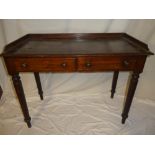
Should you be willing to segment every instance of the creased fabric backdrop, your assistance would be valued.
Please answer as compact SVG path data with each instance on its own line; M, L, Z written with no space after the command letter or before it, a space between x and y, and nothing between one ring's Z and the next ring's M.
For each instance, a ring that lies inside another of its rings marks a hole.
M153 56L147 59L144 71L141 76L139 82L135 95L137 98L132 108L136 107L135 114L132 115L133 111L131 113L129 119L126 124L126 126L121 126L120 122L121 118L120 116L123 105L123 96L125 95L127 82L129 73L120 73L116 91L116 96L114 100L110 100L110 93L112 77L112 73L69 73L63 74L59 73L40 73L41 81L45 97L45 101L40 101L37 93L36 84L32 73L25 73L20 75L23 82L24 89L28 102L33 120L32 121L33 129L27 129L22 120L23 120L12 85L11 80L6 71L3 60L0 61L0 83L3 89L4 93L0 106L0 133L3 134L151 134L155 133L155 127L151 124L155 122L153 114L155 110L154 104L155 100L155 57ZM4 45L28 33L68 33L77 32L81 33L98 32L125 32L147 43L151 51L155 52L155 20L116 20L111 19L107 20L0 20L0 48L2 53ZM148 124L143 123L144 117L149 120ZM10 129L10 126L14 126L14 129ZM95 112L99 116L95 117ZM113 113L113 116L108 115ZM102 113L100 118L100 113Z

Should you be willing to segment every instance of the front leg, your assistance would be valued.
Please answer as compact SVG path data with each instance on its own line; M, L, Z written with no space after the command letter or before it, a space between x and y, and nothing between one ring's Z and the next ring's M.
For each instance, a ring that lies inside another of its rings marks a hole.
M20 81L20 77L18 73L17 74L13 74L12 77L13 82L16 93L21 107L23 114L25 119L24 119L27 124L28 127L31 128L31 118L30 118L28 109L26 101L24 92L21 80Z
M131 105L133 98L137 85L139 76L139 72L133 72L130 82L130 85L129 86L127 95L123 111L122 116L122 124L124 124L126 119L127 119L128 115Z

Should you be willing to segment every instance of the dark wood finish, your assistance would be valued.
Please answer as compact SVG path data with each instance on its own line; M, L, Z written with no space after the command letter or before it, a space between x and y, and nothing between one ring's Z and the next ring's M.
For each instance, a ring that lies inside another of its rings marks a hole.
M24 57L35 57L62 56L66 56L85 55L83 56L89 55L87 56L94 55L111 55L109 56L116 55L125 55L123 56L132 55L150 55L153 53L149 52L147 44L143 43L132 37L124 33L95 33L89 34L85 33L81 34L67 34L63 33L65 34L29 34L18 40L6 46L2 55L6 57L19 57L17 56Z
M143 69L143 66L137 66L140 62L142 60L138 59L141 58L145 59L147 57L145 56L140 56L142 57L136 56L87 56L82 56L68 57L64 57L60 56L62 57L52 57L36 58L38 57L32 58L20 57L14 58L10 57L5 59L9 74L13 74L17 72L15 71L22 72L90 72L109 71L119 70L122 71L128 71L136 69Z
M20 78L19 74L18 73L13 75L12 74L12 78L15 90L20 104L23 114L25 119L24 119L27 124L28 127L31 128L31 118L30 118L28 109L25 97L23 88Z
M1 99L3 92L1 86L0 87L0 99Z
M120 71L114 71L113 79L112 84L111 94L111 98L115 97L114 96L115 91L117 83L119 72Z
M140 41L125 33L81 33L83 34L75 33L65 33L61 34L29 34L5 46L3 54L2 55L5 61L6 66L9 74L13 76L14 85L25 117L26 122L30 124L30 119L23 90L22 85L17 73L22 72L34 72L40 96L42 93L41 85L39 77L39 72L93 72L114 71L114 75L113 80L111 97L113 97L115 90L119 71L133 71L134 73L132 78L130 84L123 113L122 114L122 123L124 123L126 118L127 118L138 79L138 74L142 72L144 67L147 56L154 54L149 51L147 44Z
M21 58L17 57L19 58L10 58L6 59L6 60L8 67L8 72L11 74L15 73L18 69L19 72L71 72L75 71L75 58L66 58L60 57L42 58Z
M38 90L38 94L40 95L40 99L43 100L43 92L41 84L40 77L38 72L34 72L34 74L37 86Z
M128 92L125 103L122 115L122 123L124 124L126 119L128 116L128 115L130 108L133 98L137 85L139 76L139 72L133 72L130 82L130 83L129 87Z
M133 70L136 66L136 57L130 56L131 57L119 56L85 56L78 58L78 71L90 72L97 71L111 71L118 70L122 71L127 70Z

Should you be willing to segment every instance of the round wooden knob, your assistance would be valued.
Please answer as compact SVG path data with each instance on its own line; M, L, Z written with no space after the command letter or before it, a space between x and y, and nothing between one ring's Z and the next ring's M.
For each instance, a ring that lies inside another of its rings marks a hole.
M65 62L61 64L61 65L64 69L67 65Z
M84 65L87 67L91 67L93 65L89 62L88 62Z
M27 66L26 62L25 64L24 62L21 66L24 68L28 67Z
M129 62L126 60L124 60L123 63L124 66L127 67L129 66Z

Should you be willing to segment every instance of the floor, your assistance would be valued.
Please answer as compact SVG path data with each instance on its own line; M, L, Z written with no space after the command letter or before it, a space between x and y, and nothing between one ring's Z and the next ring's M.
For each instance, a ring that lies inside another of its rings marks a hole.
M32 128L27 128L27 127L23 120L23 116L20 109L18 102L16 98L3 95L1 100L0 107L0 134L23 135L43 135L47 134L56 135L123 135L130 135L155 134L155 104L153 101L147 100L134 99L129 116L125 124L121 124L121 114L123 106L124 98L123 96L115 95L114 99L110 99L110 93L103 94L81 95L61 95L45 96L45 98L42 102L38 96L28 97L27 100L32 120Z

